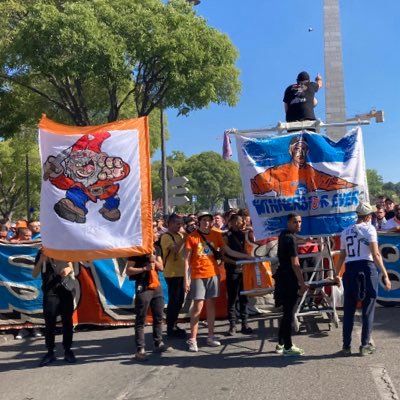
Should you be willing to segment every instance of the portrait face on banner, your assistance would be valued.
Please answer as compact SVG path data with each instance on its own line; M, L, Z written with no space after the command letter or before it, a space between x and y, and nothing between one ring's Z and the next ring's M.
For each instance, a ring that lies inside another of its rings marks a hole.
M306 131L282 135L274 134L262 135L236 135L238 155L243 186L247 203L252 219L256 237L258 240L277 235L287 226L287 215L293 212L300 213L303 222L300 235L313 236L335 235L354 222L356 218L355 210L360 200L368 201L368 191L361 129L357 128L348 132L346 136L336 143L324 135Z

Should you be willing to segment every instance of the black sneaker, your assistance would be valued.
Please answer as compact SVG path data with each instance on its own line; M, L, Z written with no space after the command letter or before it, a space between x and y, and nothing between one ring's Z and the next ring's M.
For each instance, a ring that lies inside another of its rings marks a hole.
M64 360L69 363L76 363L76 358L72 350L68 349L70 350L65 350L64 356Z
M154 348L154 352L157 353L161 353L166 352L172 349L171 348L171 347L167 345L162 342L158 343L160 344L155 344Z
M54 353L55 352L48 352L41 360L39 364L39 367L43 367L48 365L56 361L56 357Z
M171 329L167 329L167 336L171 338L186 338L187 336L187 335L185 330L178 327L175 327Z
M247 324L243 324L242 326L241 333L244 334L251 334L253 333L253 329L248 326Z

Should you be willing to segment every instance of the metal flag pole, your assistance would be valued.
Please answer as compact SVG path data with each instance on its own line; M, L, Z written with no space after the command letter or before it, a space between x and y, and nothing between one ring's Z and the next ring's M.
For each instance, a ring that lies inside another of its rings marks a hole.
M268 128L248 129L243 130L231 129L226 130L230 134L252 134L248 136L257 136L257 134L272 132L276 132L280 133L291 130L303 130L312 129L319 133L322 128L332 127L349 126L370 125L370 120L374 118L376 123L384 122L384 115L383 111L377 111L373 110L368 113L357 115L348 119L344 122L329 123L325 123L320 120L308 121L284 122L279 122L276 126Z

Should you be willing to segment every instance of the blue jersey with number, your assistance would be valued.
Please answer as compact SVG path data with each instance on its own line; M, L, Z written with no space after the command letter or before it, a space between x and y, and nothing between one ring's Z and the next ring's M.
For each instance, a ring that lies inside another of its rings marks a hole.
M362 223L353 225L344 230L341 235L341 250L344 250L346 253L345 263L355 261L361 260L365 260L374 261L369 247L369 243L378 242L377 236L377 232L375 227L369 223Z

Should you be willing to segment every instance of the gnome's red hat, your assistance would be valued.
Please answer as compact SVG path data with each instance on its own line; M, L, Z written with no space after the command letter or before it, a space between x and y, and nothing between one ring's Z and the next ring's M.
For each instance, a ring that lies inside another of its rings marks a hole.
M88 136L92 134L87 134L81 137L72 147L71 152L76 152L81 151L87 149L92 151L96 153L100 153L101 151L101 146L104 140L105 140L111 136L109 132L103 132L99 133L95 133L92 137L94 138L92 139Z

